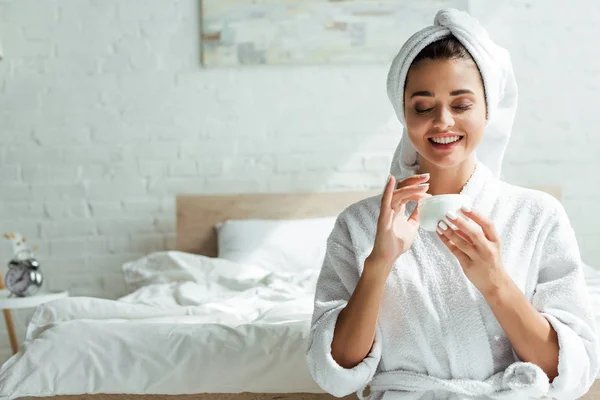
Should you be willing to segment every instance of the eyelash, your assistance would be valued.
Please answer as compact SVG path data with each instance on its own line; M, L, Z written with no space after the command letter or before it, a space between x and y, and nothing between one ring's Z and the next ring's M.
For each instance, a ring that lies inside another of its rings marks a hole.
M425 110L421 110L415 109L415 111L419 114L425 114L431 111L434 108L430 108ZM468 106L456 107L453 108L457 109L461 111L466 111L468 110L473 106L469 105Z

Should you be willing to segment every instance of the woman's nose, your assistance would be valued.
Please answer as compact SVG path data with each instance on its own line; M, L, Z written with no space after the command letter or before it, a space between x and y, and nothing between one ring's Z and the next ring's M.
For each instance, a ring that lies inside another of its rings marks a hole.
M454 120L451 111L444 107L440 107L438 112L436 114L433 123L436 129L444 130L454 125Z

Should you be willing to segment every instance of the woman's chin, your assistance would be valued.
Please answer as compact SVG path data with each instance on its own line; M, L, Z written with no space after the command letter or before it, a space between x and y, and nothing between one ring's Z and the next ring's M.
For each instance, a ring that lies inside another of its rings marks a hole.
M423 153L419 153L421 158L425 158L428 163L433 166L440 169L447 169L455 167L461 164L466 161L470 158L470 154L466 154L461 151L460 153L447 154L443 155L437 154L427 154L423 157Z

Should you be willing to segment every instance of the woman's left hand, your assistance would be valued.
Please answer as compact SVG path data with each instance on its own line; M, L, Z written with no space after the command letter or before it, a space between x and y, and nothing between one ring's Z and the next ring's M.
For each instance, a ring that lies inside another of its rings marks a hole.
M501 241L491 221L471 210L467 211L463 209L462 213L482 228L479 229L463 217L452 212L448 213L447 220L458 229L456 231L442 220L438 225L437 232L442 241L457 258L466 276L481 293L485 296L492 293L501 283L505 275L502 260Z

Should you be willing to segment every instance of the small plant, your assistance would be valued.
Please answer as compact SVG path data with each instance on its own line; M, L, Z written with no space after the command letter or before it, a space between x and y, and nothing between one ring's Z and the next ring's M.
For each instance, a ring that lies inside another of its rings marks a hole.
M11 241L13 246L13 252L16 256L20 252L28 250L27 245L27 238L19 233L12 232L10 233L4 233L4 238ZM38 249L38 247L36 244L31 252L32 252Z

